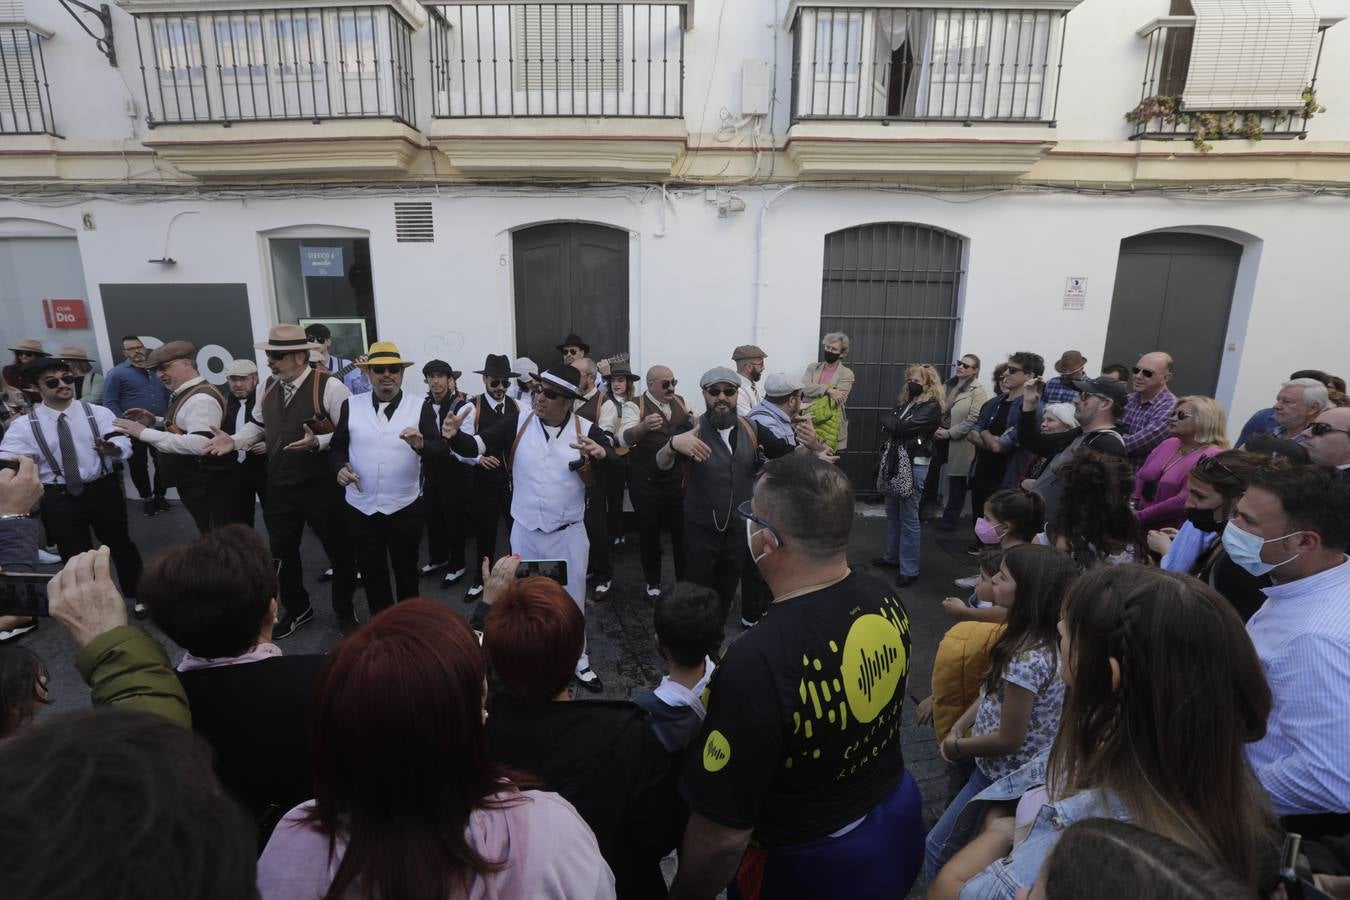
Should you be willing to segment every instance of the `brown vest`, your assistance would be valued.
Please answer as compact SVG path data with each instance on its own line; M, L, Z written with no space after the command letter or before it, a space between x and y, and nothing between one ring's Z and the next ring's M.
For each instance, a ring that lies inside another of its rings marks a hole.
M682 490L683 473L681 465L677 465L668 470L660 470L655 461L656 454L673 436L688 430L691 419L682 398L675 396L671 402L671 416L659 428L649 432L630 450L629 457L631 468L630 488L637 491L678 492ZM637 401L640 420L653 413L661 413L660 407L649 400L645 392Z
M279 486L293 486L329 476L326 456L321 452L287 451L283 448L303 437L303 426L319 419L328 422L327 412L322 408L322 399L329 374L312 369L309 377L323 380L318 386L319 403L315 402L316 393L308 380L300 385L289 404L284 403L284 391L279 379L274 379L267 389L261 402L268 455L268 481Z
M161 452L157 459L157 466L165 484L182 487L207 480L214 474L235 464L235 457L231 455L221 457L201 456L179 453ZM172 399L164 417L164 430L170 434L182 435L188 433L176 424L177 413L189 398L202 394L209 395L220 407L223 418L225 401L217 389L204 380L188 390L181 392ZM196 432L210 438L211 432Z

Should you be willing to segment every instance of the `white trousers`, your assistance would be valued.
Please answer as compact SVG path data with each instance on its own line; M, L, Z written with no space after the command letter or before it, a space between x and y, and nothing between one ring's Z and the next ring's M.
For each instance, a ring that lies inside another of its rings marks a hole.
M569 580L564 588L581 611L584 619L586 614L586 575L589 558L589 541L582 521L556 532L546 533L522 527L518 522L513 522L510 538L512 552L518 554L522 560L566 560ZM575 668L578 673L589 667L589 660L584 643L583 650Z

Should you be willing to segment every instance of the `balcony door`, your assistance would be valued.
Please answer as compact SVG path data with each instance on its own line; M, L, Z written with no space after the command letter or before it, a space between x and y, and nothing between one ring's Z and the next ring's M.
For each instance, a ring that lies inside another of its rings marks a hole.
M625 230L584 223L555 223L520 229L513 234L514 286L516 319L517 353L535 361L542 369L562 362L557 346L569 333L575 333L590 345L592 356L598 360L629 350L629 233Z
M1214 396L1218 381L1242 246L1229 240L1195 234L1162 232L1136 236L1122 240L1103 362L1131 365L1143 354L1160 348L1170 353L1176 362L1171 388L1177 395L1196 394Z
M875 458L879 443L878 420L896 404L907 367L925 363L935 366L942 378L948 377L953 356L962 270L962 237L949 232L913 223L885 223L860 226L827 235L822 283L821 334L840 330L850 336L850 350L846 362L857 377L848 403L849 439L840 464L859 492L874 493Z

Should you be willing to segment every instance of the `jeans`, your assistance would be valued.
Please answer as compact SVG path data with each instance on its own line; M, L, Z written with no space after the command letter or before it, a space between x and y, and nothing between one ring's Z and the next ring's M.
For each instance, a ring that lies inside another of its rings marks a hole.
M925 844L925 874L931 882L948 859L943 857L943 849L949 839L961 812L968 802L990 785L992 781L976 766L965 786L955 797L929 833Z
M908 498L884 497L888 526L888 540L884 558L890 562L898 562L900 576L916 576L919 570L921 533L920 520L920 507L923 484L927 477L929 465L913 466L914 491Z
M943 522L954 525L960 518L963 513L967 494L967 477L963 475L949 475L947 497L942 518ZM976 516L983 514L981 510Z

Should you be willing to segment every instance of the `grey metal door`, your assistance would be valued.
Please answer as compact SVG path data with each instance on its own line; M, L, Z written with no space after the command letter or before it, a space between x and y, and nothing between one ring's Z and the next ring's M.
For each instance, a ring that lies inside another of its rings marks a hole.
M518 353L534 360L542 369L562 362L556 347L566 335L574 332L591 346L591 354L598 359L627 351L629 336L629 233L624 230L582 223L558 223L521 229L513 234L514 284Z
M1175 364L1171 389L1179 396L1189 394L1213 395L1217 385L1242 246L1233 242L1203 235L1163 232L1132 237L1122 240L1103 363L1121 363L1131 367L1142 354L1162 349L1173 356Z
M962 237L946 231L908 222L863 225L826 235L822 291L821 332L843 331L851 337L847 364L857 377L848 404L849 433L847 450L841 454L841 466L859 491L873 493L879 417L895 406L907 367L914 364L932 364L945 380L952 364L962 268Z

